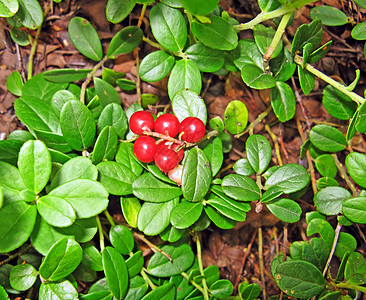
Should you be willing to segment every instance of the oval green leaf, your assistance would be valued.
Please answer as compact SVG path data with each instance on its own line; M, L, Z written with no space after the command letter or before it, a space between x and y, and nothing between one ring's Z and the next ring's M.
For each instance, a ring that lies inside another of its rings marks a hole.
M346 14L345 14L340 10L335 7L331 6L315 6L317 7L313 7L310 11L310 18L313 20L321 20L322 24L328 26L340 26L344 25L348 23L348 18Z
M358 223L365 224L366 222L366 197L360 197L362 196L358 197L357 197L349 199L343 202L343 214L354 223Z
M94 82L96 94L98 95L100 103L102 107L106 107L108 104L112 103L121 104L121 99L118 93L114 87L106 81L97 77L94 77L93 82Z
M347 142L344 135L337 129L331 126L320 124L322 125L317 125L313 127L309 133L309 138L312 144L317 148L323 151L332 152L336 152L344 150L347 146Z
M109 234L110 240L113 246L114 247L123 255L128 255L133 250L134 246L134 240L133 236L131 232L127 227L120 225L116 225L110 228Z
M175 206L171 213L170 217L170 221L172 225L176 228L180 229L184 229L187 228L192 225L197 221L201 214L203 209L203 207L202 203L198 202L194 203L186 201L184 201Z
M257 66L253 64L248 64L243 67L241 71L241 76L245 84L252 88L257 89L266 89L274 87L276 83L276 79L269 74L265 73L262 69Z
M279 199L267 204L266 205L270 212L276 216L276 217L285 222L290 223L294 223L298 221L299 221L302 211L300 206L295 201L288 199Z
M119 23L125 19L131 12L135 6L135 5L137 1L135 0L126 0L122 1L116 0L110 0L107 2L106 11L106 16L109 21L115 24Z
M129 26L124 28L115 35L112 39L109 45L107 53L107 57L113 58L118 55L130 53L132 51L141 43L143 36L143 32L139 27L135 26Z
M355 182L361 186L365 188L366 188L366 155L361 153L353 152L349 154L348 154L345 161L345 164L350 175Z
M114 157L117 149L118 139L117 133L116 133L115 129L111 126L107 126L102 130L97 139L93 150L92 159L93 164L97 164L104 161L108 161L113 160Z
M155 82L160 80L167 76L172 69L175 63L175 57L162 50L152 52L143 58L139 67L139 74L141 78L145 81L150 82Z
M277 117L281 122L285 122L290 120L294 117L296 109L296 101L295 96L290 86L284 82L277 81L275 86L271 90L271 103L273 110Z
M244 103L238 100L235 100L230 102L228 106L226 108L224 114L224 121L226 129L232 134L237 134L242 133L245 129L247 125L248 119L248 111Z
M185 118L190 117L196 117L202 120L206 125L207 119L207 111L206 106L204 101L196 92L189 90L183 90L177 93L176 93L174 97L172 102L172 106L174 113L177 117L181 123Z
M12 287L16 290L23 291L27 290L32 287L36 280L38 275L37 271L32 265L28 264L23 264L25 265L17 265L12 268L10 273L9 280Z
M251 135L246 142L246 150L247 158L253 170L260 173L264 172L267 168L271 160L272 156L272 151L271 146L268 140L264 136L260 135ZM242 174L245 175L247 174Z

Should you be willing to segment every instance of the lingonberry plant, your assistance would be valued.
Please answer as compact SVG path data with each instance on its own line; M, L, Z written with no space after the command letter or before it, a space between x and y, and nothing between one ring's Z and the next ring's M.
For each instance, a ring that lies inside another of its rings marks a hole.
M37 0L9 0L0 2L0 15L8 20L14 41L20 46L26 46L29 39L28 30L35 29L26 82L19 72L15 72L6 80L9 91L18 97L14 104L16 116L29 129L13 131L0 145L0 299L21 295L33 299L253 299L266 296L265 288L245 278L235 289L229 280L220 278L219 268L214 265L203 267L201 231L211 228L231 229L239 222L244 222L249 211L254 209L257 214L266 209L285 224L300 222L303 212L300 202L305 194L313 193L313 210L306 209L306 234L310 240L295 241L272 261L271 273L282 294L298 298L351 299L366 291L366 262L353 235L340 231L345 227L366 224L366 154L353 150L351 142L356 133L366 133L366 100L354 92L361 74L348 86L322 73L312 66L329 52L331 41L322 44L324 26L340 26L350 21L343 12L328 6L316 6L309 11L312 21L297 28L294 37L289 39L285 33L295 11L316 0L257 0L261 11L255 18L245 23L240 23L221 7L218 0L107 0L106 17L113 24L121 23L123 27L111 40L105 51L94 27L83 17L74 17L69 21L68 34L76 50L96 64L92 69L53 69L33 76L33 60L44 17L51 9L51 3L44 3L44 10ZM336 119L347 121L348 129L345 133L326 123L309 127L305 137L300 120L296 123L303 140L301 155L307 164L282 163L277 141L268 124L264 125L274 141L274 160L271 143L264 135L254 134L254 129L272 110L279 122L285 123L295 117L299 91L291 88L289 81L298 82L305 96L313 90L316 77L326 82L322 101L327 112ZM248 125L248 108L242 101L233 100L226 106L223 117L209 118L205 101L201 98L203 77L206 73L223 77L231 73L240 77L248 89L268 90L268 108ZM134 50L139 64L136 83L125 78L123 74L104 67L106 62ZM170 105L154 108L158 98L141 93L141 81L156 82L168 76L167 89ZM239 139L245 146L243 157L230 166L224 165L224 155L232 150L232 139ZM135 90L137 101L128 107L122 107L119 91ZM352 36L360 41L365 38L365 24L358 24L352 31ZM131 12L141 12L139 20L133 26L124 21ZM155 48L139 60L139 48L144 45ZM109 211L118 205L124 217L116 220ZM135 240L145 243L155 254L142 252ZM145 15L150 19L144 32L141 25ZM330 269L330 263L337 260L339 264ZM241 31L247 31L245 40L240 37ZM363 0L354 2L365 8ZM150 111L158 112L156 120ZM266 20L275 20L270 27ZM335 219L337 224L334 229L331 224Z

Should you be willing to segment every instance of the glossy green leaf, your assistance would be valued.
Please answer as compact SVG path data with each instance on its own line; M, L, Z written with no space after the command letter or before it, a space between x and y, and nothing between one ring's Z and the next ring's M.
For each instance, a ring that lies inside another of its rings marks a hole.
M24 182L28 188L36 193L38 193L44 188L48 181L49 177L51 173L51 157L49 152L47 148L43 142L35 140L29 140L24 144L20 150L18 163L19 171L23 178Z
M88 148L94 140L96 129L94 119L91 112L87 108L87 107L80 102L76 101L69 101L63 106L60 117L60 123L63 134L67 142L74 150L81 151Z
M77 214L77 218L88 218L96 215L103 211L107 207L108 203L108 192L101 183L92 180L84 179L76 179L67 182L59 186L50 192L49 195L57 196L63 198L71 204Z
M170 216L173 209L178 203L178 198L166 202L158 203L153 203L145 202L142 206L139 212L138 216L137 225L139 230L144 232L144 234L153 236L158 234L162 232L170 223Z
M102 60L103 56L102 47L101 42L98 35L96 31L89 21L83 18L79 17L75 17L70 20L68 27L69 36L72 42L75 47L80 53L93 60L98 61Z
M184 236L187 234L187 230L185 229L178 229L171 225L168 226L168 227L163 230L160 234L160 236L163 241L167 241L171 243L177 242L178 241Z
M353 180L359 185L363 187L366 187L366 155L361 153L355 152L351 152L353 153L348 154L345 161L345 164L350 175Z
M351 118L354 114L357 108L357 103L353 102L351 98L329 85L323 90L323 96L322 101L325 108L333 117L343 120L347 120Z
M75 287L67 280L61 280L63 281L55 282L46 282L41 284L39 291L39 299L45 300L62 299L68 300L69 299L77 299L78 295L78 293Z
M347 142L343 134L337 129L331 126L320 124L322 125L317 125L313 127L309 133L309 138L312 144L319 149L324 151L331 152L336 152L344 150L347 146Z
M214 185L211 187L211 191L216 195L223 200L224 200L225 204L224 205L228 206L232 206L236 209L234 210L238 210L242 212L246 212L250 211L251 208L249 203L243 202L239 202L232 199L226 195L223 191L222 187L218 185ZM211 194L211 198L216 198L212 196Z
M167 245L160 248L167 254L171 256L172 262L166 256L159 252L156 252L150 260L147 267L148 272L152 275L158 277L166 277L173 276L185 271L193 264L194 260L194 255L191 248L188 244L182 244L178 246L176 245Z
M261 135L252 135L247 139L245 147L246 149L247 158L252 168L256 172L263 173L267 168L271 160L272 156L272 151L271 146L267 139Z
M45 79L49 81L58 83L71 82L78 81L83 79L92 71L89 69L80 69L66 68L64 69L60 69L48 70L42 73Z
M43 12L41 7L38 1L34 0L18 0L19 4L19 8L14 17L20 23L27 28L32 29L36 29L42 25L43 21Z
M355 126L358 132L365 133L366 131L366 110L366 102L364 102L361 106L359 106L358 110L359 111L355 112L359 114L357 116L355 113L354 118L356 123ZM351 127L351 124L350 125Z
M135 0L128 0L124 1L114 0L110 0L107 2L106 11L106 16L109 21L114 24L119 23L122 21L130 14L134 7L137 1Z
M37 201L37 209L39 213L46 222L53 226L60 227L66 227L72 225L76 218L75 212L71 205L65 200L62 198L54 196L46 195L42 197Z
M24 31L17 27L12 27L10 33L11 37L15 43L16 43L21 46L28 46L30 43L29 35Z
M358 24L352 29L351 34L352 37L357 40L365 40L366 38L366 22L363 22Z
M337 170L338 171L333 158L330 154L323 154L319 156L318 156L315 161L315 165L320 174L325 177L330 177L334 178L337 174Z
M214 11L217 6L219 1L217 0L208 0L210 1L204 0L193 1L186 0L182 0L180 1L184 8L190 12L195 15L206 15Z
M314 50L319 47L320 43L321 43L323 34L322 29L322 22L319 20L315 20L308 24L302 24L297 30L294 37L292 45L291 54L295 55L297 51L298 51L302 52L302 48L303 48L305 44L309 43L313 45L313 50Z
M222 142L220 138L217 137L213 139L212 143L210 143L204 148L204 152L210 162L211 169L212 173L212 177L214 177L218 172L221 168L223 161L224 157L223 156L223 149Z
M102 252L102 259L104 271L109 287L113 294L117 299L122 299L127 292L129 279L127 266L121 254L115 249L111 247L106 247Z
M172 104L173 111L176 116L181 123L185 118L190 117L196 117L202 120L206 125L207 119L207 112L206 105L204 101L196 92L189 90L183 90L176 93L173 99Z
M253 64L248 64L243 67L241 71L241 76L245 84L252 88L257 89L266 89L271 88L275 86L276 82L275 78L273 77L269 74L265 73L262 69L257 66Z
M322 177L317 180L317 185L318 189L321 189L326 187L335 186L339 186L338 181L333 178L329 177Z
M136 89L136 83L134 81L123 78L119 78L121 79L117 79L116 83L119 88L125 91L132 91Z
M366 262L362 254L358 252L353 252L355 253L351 253L347 261L344 272L344 276L345 280L351 283L353 283L357 285L362 285L366 283Z
M313 20L319 20L321 21L323 25L330 26L339 26L344 25L348 23L348 19L347 15L340 10L335 7L326 5L324 6L319 6L313 7L310 11L310 18Z
M296 109L296 101L295 96L290 86L284 82L277 81L275 86L271 90L271 103L273 110L277 117L281 122L285 122L290 120L294 117Z
M345 232L340 232L340 234L338 238L337 245L334 253L338 258L342 259L346 253L352 253L356 250L357 246L357 242L355 238L352 235Z
M139 276L136 276L130 279L129 288L127 293L124 299L127 300L137 300L142 299L148 289L148 285L147 284L143 278Z
M111 126L106 126L101 132L98 137L97 139L93 150L92 161L95 164L97 164L104 161L108 161L113 160L114 157L117 149L118 139L117 133L116 133L115 129Z
M153 300L157 299L166 300L175 299L176 291L175 285L172 283L166 283L163 285L158 287L151 291L142 298L142 300Z
M71 239L63 238L54 244L48 252L39 269L39 273L44 279L52 281L56 281L61 279L65 277L75 270L80 263L82 259L83 254L81 246L78 243Z
M114 71L113 69L105 68L102 71L102 79L107 82L113 86L116 86L116 82L117 80L125 77L126 75L126 74L122 72Z
M263 55L265 54L270 46L272 41L275 34L275 30L271 27L267 27L262 24L257 24L253 29L253 33L256 44ZM275 48L271 58L273 58L277 57L282 50L283 45L282 44L282 40L280 40L280 41L276 48Z
M311 53L307 62L309 63L313 63L323 58L329 51L331 47L332 43L331 39L330 41L329 41L321 46L313 52Z
M6 86L8 90L12 93L17 96L21 96L22 95L22 91L23 85L24 85L23 80L19 72L17 71L13 71L8 77L6 81ZM0 5L1 7L1 3Z
M150 14L150 23L152 32L156 40L165 48L171 51L175 52L182 51L186 43L187 37L187 30L185 21L183 16L179 10L170 7L163 4L159 4L152 7Z
M98 120L98 124L97 128L98 132L99 135L104 128L104 127L108 126L112 126L115 130L119 138L123 139L128 128L127 119L126 115L121 106L115 103L111 103L104 107L104 108Z
M138 251L135 253L127 259L126 263L128 268L129 276L131 278L139 274L141 271L144 265L144 258L142 254L142 251Z
M100 253L97 248L93 245L89 243L86 243L81 246L83 250L83 257L81 263L82 264L91 269L95 271L102 271L103 269L102 261L102 257Z
M141 205L138 199L134 197L130 197L126 198L124 197L122 198L121 199L121 206L123 215L129 225L134 228L137 228L137 224L138 214L141 208Z
M87 158L82 156L77 157L73 158L66 162L57 172L52 179L50 187L53 189L62 184L69 181L76 179L87 179L96 180L98 173L97 168L92 164L91 160Z
M217 117L212 118L209 122L210 127L214 130L219 131L217 132L222 132L225 128L225 126L223 120L220 116L215 116Z
M248 119L248 111L244 103L238 100L234 100L229 103L225 110L224 117L225 126L228 131L232 134L237 134L242 133L245 129L247 125Z
M139 67L139 75L144 81L151 82L155 82L160 80L167 76L172 69L175 63L175 57L162 50L152 52L147 55L143 58Z
M0 161L8 163L12 165L16 166L18 161L18 155L23 143L22 141L14 140L1 140L0 143Z
M143 32L139 27L133 26L128 26L119 31L112 39L109 45L107 53L107 57L113 58L118 55L130 53L132 51L141 43L143 36Z
M213 207L209 206L205 206L204 209L205 212L210 220L218 227L222 229L231 229L235 226L237 222L227 217L216 211Z
M306 231L307 236L310 236L316 233L319 233L321 237L328 246L330 250L331 249L333 242L335 234L333 229L331 225L326 221L324 219L318 218L313 218L308 224Z
M265 184L265 186L267 189L273 186L276 186L286 194L295 192L300 190L308 184L310 180L310 176L306 170L301 165L295 164L287 164L280 167L270 175Z
M314 88L315 83L315 79L314 75L305 69L304 69L300 66L298 66L298 74L301 88L305 95L309 95L310 93Z
M51 107L58 117L59 118L62 108L68 101L79 101L74 94L66 90L60 90L56 92L52 97Z
M4 0L0 2L0 17L4 17L6 18L11 17L18 11L19 7L19 3L18 1L10 0Z
M245 300L253 300L258 298L261 292L261 288L260 288L259 284L254 283L250 284L246 283L247 282L242 282L239 286L239 293L242 299Z
M210 293L216 298L220 299L224 299L232 295L233 291L233 286L231 282L229 280L225 279L221 279L212 284L209 289Z
M211 22L209 23L202 23L195 19L191 24L191 29L196 38L204 45L210 48L221 50L226 50L230 51L236 48L238 44L238 38L237 34L230 23L223 18L213 15L208 16Z
M197 221L201 214L203 209L203 207L202 203L198 202L194 203L186 201L184 201L175 206L171 213L170 217L170 221L174 227L179 229L183 229L187 228L192 225Z
M15 130L8 134L8 140L16 140L20 141L25 142L31 139L34 139L34 137L29 131L23 130Z
M224 64L223 53L219 50L214 49L206 47L201 43L196 43L191 46L185 50L185 52L190 60L192 60L197 66L200 71L205 72L215 72L219 70Z
M32 287L37 278L37 271L32 265L28 264L24 264L22 265L18 265L12 268L11 272L10 273L9 280L12 287L16 290L23 291L27 290Z
M181 186L184 198L189 201L196 202L201 200L207 193L209 189L211 182L212 178L212 174L210 164L204 152L200 148L195 147L190 150L184 162L182 178L182 184Z
M238 56L233 61L236 67L240 70L246 65L251 64L256 66L261 69L263 69L263 59L262 55L253 39L243 39L241 40L240 40L236 51L237 51L236 55Z
M271 203L266 203L266 205L270 212L276 216L276 217L285 222L290 223L294 223L298 221L299 221L302 211L300 206L295 201L288 199L282 198L284 199L280 199L269 202Z
M222 189L225 194L230 197L236 200L243 201L254 201L260 199L260 192L259 188L255 182L250 178L242 175L236 174L229 174L223 178L222 183Z
M276 282L280 289L290 296L295 297L305 298L309 298L317 295L321 293L325 287L326 283L322 275L322 272L312 264L308 262L304 261L298 261L294 260L292 261L287 261L282 263L277 266L276 271Z
M141 174L143 169L141 165L137 162L133 153L133 144L131 143L120 143L119 147L116 154L115 159L117 162L131 170L137 176Z
M94 237L97 232L97 223L95 218L93 217L89 217L91 218L81 219L76 219L76 220L71 226L64 228L60 228L60 230L59 231L66 235L70 235L74 236L76 241L80 243L84 243L90 241Z
M128 255L133 250L134 246L134 240L133 236L131 232L127 227L120 225L116 225L111 227L109 234L110 240L113 246L114 247L123 255Z
M296 64L293 59L289 50L285 49L284 50L284 51L277 56L276 59L271 59L270 62L270 68L274 75L277 81L281 81L285 82L285 81L289 80L294 73L296 69Z
M193 61L187 59L183 59L175 63L175 64L169 77L168 84L168 92L170 99L174 99L174 98L178 92L188 89L198 94L200 94L202 86L202 80L200 71L196 65Z
M365 224L366 222L366 197L362 196L358 196L360 197L356 197L348 199L343 202L343 206L342 210L344 215L353 222L358 223Z
M232 204L236 202L232 200L228 201L221 198L211 196L207 203L214 208L221 214L226 217L233 220L241 222L245 221L246 217L246 213L235 206Z
M97 77L94 77L93 82L94 80L95 89L96 93L99 97L100 102L103 107L104 107L111 103L121 104L121 99L118 93L114 87L112 85L105 81Z

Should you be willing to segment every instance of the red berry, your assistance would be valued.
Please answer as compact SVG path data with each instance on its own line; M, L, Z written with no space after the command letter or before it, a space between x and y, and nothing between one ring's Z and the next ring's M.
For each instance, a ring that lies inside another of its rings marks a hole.
M170 136L170 137L174 137L178 134L179 130L179 121L178 119L175 115L168 113L161 115L155 120L154 128L155 132Z
M136 139L136 140L134 144L133 151L135 156L141 161L147 163L153 161L155 153L156 153L157 147L155 139L149 136L141 136Z
M178 153L179 162L180 161L181 161L184 155L184 150L182 148L177 152L177 150L180 146L178 144L167 141L163 141L157 145L157 152L161 150L163 148L169 148L173 149L173 150Z
M152 131L152 130L154 126L154 118L149 112L143 111L137 111L131 115L129 122L129 126L132 132L136 133L134 134L142 135L144 130L145 131Z
M181 135L182 140L186 141L187 142L194 143L198 141L204 136L205 132L205 126L203 122L199 118L193 117L186 117L181 123L179 128L179 132L184 134Z
M179 162L179 158L177 152L176 152L172 149L167 148L165 147L161 147L156 153L154 157L154 161L155 163L162 172L166 173L175 168Z

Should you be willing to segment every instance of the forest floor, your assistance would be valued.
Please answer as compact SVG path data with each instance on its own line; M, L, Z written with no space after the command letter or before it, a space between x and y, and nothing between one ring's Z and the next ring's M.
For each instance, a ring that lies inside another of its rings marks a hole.
M305 220L294 224L285 225L264 209L259 215L254 209L247 215L247 220L237 225L233 230L225 231L212 227L203 233L203 257L204 265L216 264L220 269L222 277L231 280L235 287L244 280L259 283L269 296L279 292L270 271L270 262L281 251L288 250L289 245L294 241L307 240ZM112 25L106 18L105 13L106 0L65 0L53 7L46 19L41 33L34 62L33 73L37 74L45 70L56 68L91 68L95 64L83 56L74 48L68 36L67 29L68 23L73 16L81 16L87 18L96 28L105 48L110 40L123 24ZM280 123L272 112L263 121L255 127L254 133L265 135L273 147L278 146L282 163L301 163L306 167L306 161L301 161L299 156L301 147L311 127L321 123L331 124L343 132L347 130L348 121L342 121L334 118L327 113L322 104L322 92L326 83L317 80L314 90L306 96L301 92L296 74L291 84L296 92L298 104L295 119L285 123ZM360 69L362 74L355 93L363 95L366 85L364 43L351 38L352 25L333 27L323 26L324 33L323 42L332 40L333 44L329 53L315 67L335 79L350 84L355 77L355 70ZM249 122L254 121L270 104L268 90L259 91L246 88L239 74L231 73L226 76L204 75L203 97L208 109L209 119L218 115L223 117L224 111L229 102L236 99L245 103L249 112ZM6 139L10 132L24 127L15 116L13 105L15 97L6 90L6 79L15 70L26 73L30 47L17 47L10 41L7 22L0 18L0 139ZM240 22L246 22L259 13L259 8L254 0L221 0L220 5ZM124 73L128 79L136 81L136 52L106 62L105 66ZM358 23L366 21L365 11L360 11L352 1L321 0L313 5L327 4L339 8L352 20ZM166 105L169 101L166 89L167 79L153 84L142 83L141 88L142 93L150 93L159 96L159 105ZM296 12L293 23L286 30L287 38L291 40L297 28L304 23L310 23L309 12L311 5ZM226 175L234 162L243 156L244 146L244 138L233 140L233 150L225 156ZM353 235L358 241L358 251L366 256L365 226L351 226L344 229ZM357 133L352 142L353 148L362 153L366 153L366 135ZM309 188L309 192L299 201L304 213L314 210L312 192ZM135 92L120 92L123 107L126 108L138 99ZM137 6L125 22L135 24L140 14L141 6ZM111 207L111 214L117 219L124 218L118 205ZM139 53L139 60L151 51L150 45L142 44ZM148 10L145 15L143 28L148 35ZM251 38L251 30L240 33L240 38ZM273 149L273 164L281 164ZM329 222L334 225L337 219L330 217ZM263 244L263 253L259 253L259 244ZM338 157L343 163L346 155ZM260 266L263 261L263 273ZM148 254L148 249L141 246Z

